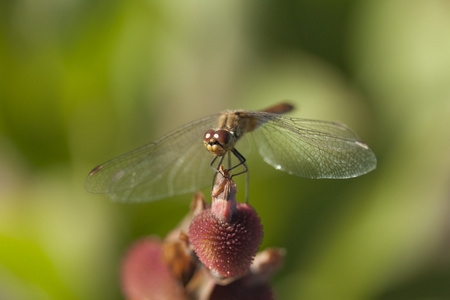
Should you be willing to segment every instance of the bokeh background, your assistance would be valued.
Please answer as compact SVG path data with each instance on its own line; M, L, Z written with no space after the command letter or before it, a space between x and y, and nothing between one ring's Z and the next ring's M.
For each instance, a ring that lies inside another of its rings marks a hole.
M187 213L192 194L145 204L123 204L110 202L105 196L88 194L83 187L84 178L93 166L153 140L178 126L224 109L260 109L286 99L297 106L293 116L343 122L351 127L378 155L378 169L363 177L346 180L312 180L296 178L277 171L265 164L258 155L251 155L248 163L251 169L250 202L259 213L266 231L261 249L272 246L286 248L286 265L273 279L273 286L280 299L450 299L450 2L441 0L374 0L232 1L2 0L0 4L0 299L122 299L119 282L120 261L128 246L139 237L152 234L163 236Z

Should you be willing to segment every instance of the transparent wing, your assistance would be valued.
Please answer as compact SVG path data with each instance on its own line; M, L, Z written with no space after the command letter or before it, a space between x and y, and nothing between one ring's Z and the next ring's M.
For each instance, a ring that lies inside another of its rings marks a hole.
M218 115L213 115L188 124L173 131L156 141L140 148L113 159L93 169L86 179L85 187L89 192L98 193L107 193L114 201L133 202L148 202L180 194L188 193L207 186L211 184L214 173L209 166L210 162L214 156L210 154L204 146L202 137L207 129L217 126Z
M346 178L355 177L366 173L376 168L376 157L370 148L364 143L347 127L338 123L285 117L277 114L247 111L247 115L254 118L258 121L259 127L252 132L258 151L267 163L278 169L297 176L309 178Z

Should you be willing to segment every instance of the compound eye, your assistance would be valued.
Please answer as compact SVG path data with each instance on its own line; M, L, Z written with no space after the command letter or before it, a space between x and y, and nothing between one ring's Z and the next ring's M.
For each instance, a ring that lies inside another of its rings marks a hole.
M204 142L209 142L212 137L213 139L213 137L215 133L216 132L212 129L208 130L205 133L203 138Z
M230 140L230 132L229 132L225 130L217 130L214 134L214 138L219 144L224 145L228 144L228 143Z

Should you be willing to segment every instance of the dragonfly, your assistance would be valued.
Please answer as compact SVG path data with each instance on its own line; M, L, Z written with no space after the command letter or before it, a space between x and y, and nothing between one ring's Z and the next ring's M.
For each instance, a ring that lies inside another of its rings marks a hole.
M316 179L321 178L330 178L339 179L356 177L368 173L376 168L377 161L374 153L367 144L361 141L355 133L346 126L340 123L289 117L284 114L294 109L289 103L281 103L260 111L229 110L194 121L176 129L153 142L112 159L94 168L86 178L85 187L88 192L107 194L113 201L128 202L148 202L192 192L210 185L217 174L225 156L228 156L228 171L239 170L232 176L247 173L246 200L248 202L248 170L245 157L237 150L242 140L251 139L265 162L277 169L300 177ZM231 157L235 157L236 164L231 165ZM213 165L219 159L217 167Z

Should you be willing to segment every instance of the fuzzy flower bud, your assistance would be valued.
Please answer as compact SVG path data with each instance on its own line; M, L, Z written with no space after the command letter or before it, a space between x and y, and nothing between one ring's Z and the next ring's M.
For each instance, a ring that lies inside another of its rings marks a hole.
M215 185L212 194L213 197L212 206L194 217L189 228L189 239L200 261L217 276L222 277L231 277L245 274L248 270L257 251L263 235L262 225L258 216L254 209L248 204L237 203L236 198L237 189L235 184L230 178L229 173L222 168Z

